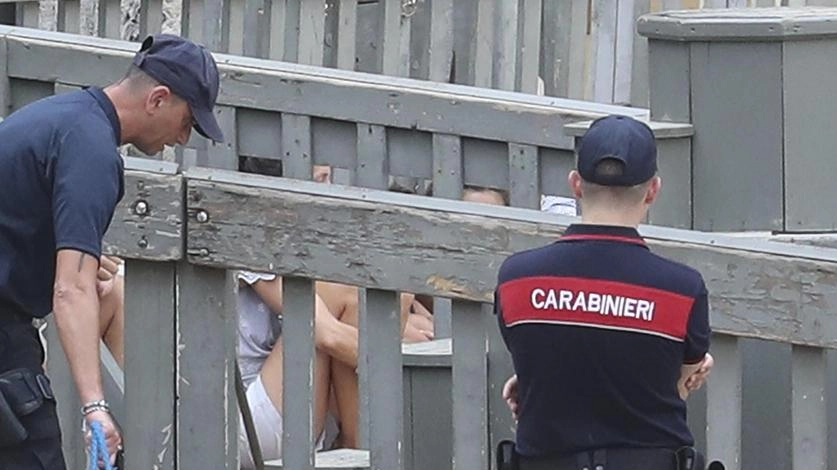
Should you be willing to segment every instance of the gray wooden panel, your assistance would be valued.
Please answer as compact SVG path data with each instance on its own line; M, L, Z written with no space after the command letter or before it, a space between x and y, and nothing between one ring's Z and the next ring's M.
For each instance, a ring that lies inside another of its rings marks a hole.
M282 148L283 176L302 179L312 179L313 164L311 138L311 118L308 116L292 114L282 114Z
M690 44L665 41L642 39L648 43L648 86L650 90L649 99L651 118L658 121L683 122L691 122L691 88ZM710 79L709 87L714 80L710 77L705 77Z
M280 270L289 275L318 277L330 281L362 286L491 302L496 281L493 273L508 253L551 243L563 230L568 219L535 211L477 204L285 179L198 168L188 170L188 211L205 210L209 222L190 226L187 241L189 259L197 264L264 271ZM642 225L640 229L655 252L694 267L703 274L710 294L713 329L718 332L816 346L837 347L837 319L829 313L837 309L837 252L827 248L766 241ZM410 269L402 269L404 260L410 260Z
M404 362L404 366L402 375L403 397L402 408L403 440L403 470L413 470L417 468L416 461L416 456L413 449L413 443L415 436L413 429L413 421L414 419L412 407L413 403L412 382L412 374Z
M509 184L510 206L536 209L540 208L540 199L541 193L540 188L538 147L509 143Z
M463 164L461 139L457 136L441 134L433 134L433 196L460 200L462 196L463 182Z
M650 1L644 0L639 0L634 2L634 12L632 25L633 43L631 77L630 104L636 107L649 108L649 82L652 76L649 73L649 50L648 39L638 33L635 26L635 20L650 11Z
M0 36L0 118L6 117L10 113L12 104L11 87L7 71L7 49L6 40Z
M233 281L224 270L208 268L182 263L178 267L178 310L176 327L177 349L177 422L176 468L184 470L213 468L231 470L238 469L238 419L237 402L234 387L234 360L237 343L237 315L232 297Z
M452 333L452 304L451 299L436 297L433 300L433 314L434 338L439 339L446 338L450 338Z
M337 67L339 20L339 6L340 0L326 0L325 5L324 30L323 41L324 48L322 66L332 68Z
M224 4L226 0L203 0L203 18L201 42L209 49L213 51L224 51L226 44L223 44L223 34Z
M432 340L413 343L406 343L402 344L402 357L404 368L431 367L448 368L452 367L452 339L448 337L441 339L437 338Z
M175 356L176 282L175 263L131 260L126 263L125 278L125 352L126 420L121 423L124 433L126 458L137 468L175 469L176 424L175 417Z
M492 87L504 90L514 90L518 60L518 1L507 1L496 2L481 2L483 3L494 4L495 11L494 16L494 32L492 74Z
M793 436L793 469L812 469L827 470L828 442L827 411L825 402L826 392L825 385L826 359L825 350L800 346L793 346L793 406L792 410Z
M365 450L349 449L338 449L334 450L316 453L315 461L317 470L370 470L370 459L369 452ZM273 461L265 462L265 470L282 470L283 468L281 459Z
M453 417L454 428L453 437L454 470L488 468L489 453L487 447L486 423L487 417L487 359L484 314L480 303L455 300L453 304L453 358L452 383Z
M452 470L453 438L451 368L447 367L410 367L405 369L405 376L409 377L410 389L409 393L410 399L404 406L410 410L409 420L406 420L405 425L412 437L412 441L405 444L405 469L418 470L429 469ZM405 389L405 401L407 398L407 389ZM407 452L408 447L412 452Z
M244 0L244 23L243 27L247 34L243 34L243 54L247 56L256 57L266 57L268 44L269 34L267 22L270 16L265 14L265 9L268 3L273 3L262 0Z
M590 72L592 89L592 100L600 102L614 102L615 57L618 38L617 33L617 24L618 0L595 0L589 4L592 9L592 31L591 38L593 45L592 63Z
M693 190L691 173L692 165L691 138L685 138L657 140L658 154L658 173L662 179L663 187L658 200L649 213L648 223L665 226L688 229L692 227L692 194ZM698 191L704 191L704 188L697 188Z
M475 30L472 36L471 55L468 70L472 75L467 83L481 88L491 88L493 84L493 64L494 26L496 14L495 9L495 2L487 1L476 1L476 15Z
M388 184L389 162L387 148L388 142L387 131L384 127L359 123L357 127L357 135L356 156L357 160L355 184L359 186L380 189L386 189Z
M79 0L71 1L63 0L65 1L59 1L58 12L58 31L74 34L80 34L79 28L80 24L79 17Z
M572 11L573 6L572 2L560 2L548 1L543 3L543 23L541 45L540 75L544 81L544 93L548 96L568 96L568 83L570 64L570 39Z
M104 27L99 30L105 38L122 39L121 31L122 27L121 25L122 17L121 4L120 0L100 0L100 8L104 8L104 13L102 16L104 19Z
M281 1L275 2L271 0L270 7L265 13L268 19L269 29L269 37L267 58L274 60L293 60L285 57L286 27L285 23L287 14L285 1ZM296 43L294 42L294 50L296 50Z
M376 74L380 74L380 48L381 26L380 27L381 17L378 2L374 2L358 1L357 10L355 36L355 48L356 64L354 69L361 72L366 72Z
M280 114L272 112L243 108L237 108L237 131L238 151L239 155L264 158L281 159L282 153L281 129L282 119Z
M826 417L829 424L829 445L828 454L829 470L833 470L837 469L837 439L833 438L837 435L837 429L833 423L837 423L837 400L833 398L837 395L837 350L827 350L827 359L826 363L827 369L827 376L826 380L827 394L826 402L827 408L827 412Z
M224 135L224 142L218 143L207 140L206 162L202 162L207 166L217 168L234 170L238 168L238 153L236 113L236 108L227 106L216 106L214 112L216 119Z
M517 48L519 57L517 70L519 75L514 89L527 93L535 94L538 89L538 85L540 59L543 0L520 0L519 8L520 16L519 20Z
M384 75L393 76L402 75L399 73L401 60L400 54L401 10L401 0L378 0L377 5L379 18L378 22L379 32L376 72L380 73Z
M325 0L307 0L300 2L299 23L299 49L297 58L297 62L302 64L317 65L322 65L323 61L324 48L325 18Z
M449 46L440 45L437 55L437 60L444 56L446 49L449 58L452 51L452 33L440 32L440 37L431 38L432 26L432 4L416 2L405 7L406 12L409 16L409 22L402 25L402 29L407 23L409 27L409 34L401 37L403 48L405 39L409 39L409 50L403 52L402 60L409 68L407 77L429 80L430 56L433 52L431 42L443 39L446 34L449 38ZM452 5L442 5L448 9L439 13L437 7L437 13L445 14L445 12L452 15ZM448 81L446 77L438 81Z
M174 260L182 258L183 240L183 184L181 175L175 174L176 165L170 163L132 158L127 158L125 181L125 195L116 208L109 228L105 235L103 246L104 252L125 258L140 258L150 260Z
M312 119L312 143L314 164L327 164L343 168L355 168L357 156L358 128L354 123L343 121L337 121L325 119Z
M54 315L50 315L45 333L47 349L46 366L46 372L51 382L57 405L58 418L62 433L62 448L67 468L84 468L86 463L84 450L85 446L79 418L80 400L70 368L63 349Z
M727 469L736 470L741 469L741 409L742 401L741 384L742 368L741 359L737 338L730 336L717 336L713 338L712 349L713 356L718 358L712 372L712 379L707 382L707 401L710 405L707 411L707 461L720 460ZM724 403L726 406L712 406L717 403Z
M8 94L10 98L10 106L8 115L30 103L54 94L54 86L52 82L24 80L11 78L9 81Z
M389 159L389 167L391 174L395 175L419 177L428 179L432 178L433 164L432 136L430 133L411 131L393 128L387 128L387 152Z
M161 32L163 20L162 7L162 0L148 0L141 2L141 25L144 29L144 34L140 34L143 36L136 39L140 40L144 39L145 34L157 34ZM191 31L196 32L201 31L201 28L196 28ZM201 36L201 40L203 40L205 36Z
M462 142L463 162L463 180L466 185L472 185L496 188L509 188L509 156L508 145L502 142L463 138Z
M453 50L454 54L452 66L453 83L462 84L473 84L473 59L476 43L474 36L476 32L476 24L478 0L458 0L453 3Z
M378 469L394 469L401 468L403 460L403 383L400 334L400 302L397 292L374 289L360 290L360 321L359 329L360 341L359 360L361 407L362 424L361 431L361 441L369 446L372 467Z
M339 13L337 64L338 68L350 70L354 70L356 58L355 55L356 46L357 14L357 0L339 0Z
M312 280L289 277L284 277L283 282L284 298L284 310L292 314L283 315L283 366L284 370L283 389L283 463L288 469L313 470L314 461L313 392L314 372L314 287Z
M513 416L502 396L502 389L507 379L514 374L514 370L510 355L500 333L497 316L493 313L493 306L485 303L483 316L488 347L487 357L488 369L487 385L488 427L489 434L488 447L491 457L490 461L491 469L496 470L496 459L494 452L498 443L505 439L514 440L516 427Z
M829 124L834 118L834 111L837 107L837 97L829 89L829 81L821 78L837 73L837 64L821 59L837 53L837 41L833 40L786 42L783 46L782 67L783 73L781 101L784 113L784 164L785 230L796 231L834 230L837 226L837 190L834 186L832 175L837 174L837 162L831 157L837 144L837 136Z
M701 230L754 230L783 229L784 201L782 171L782 45L777 43L691 43L692 122L696 130L693 143L694 228ZM758 198L741 196L759 194ZM731 129L726 123L737 123ZM728 103L737 103L733 108Z
M575 156L573 152L540 147L539 151L540 155L539 172L541 190L544 194L565 196L570 197L572 194L567 178L570 171L575 168Z
M429 5L431 10L431 20L429 44L429 62L427 79L432 81L445 82L449 80L453 63L454 31L454 9L453 0L436 0Z
M592 86L592 81L587 78L586 63L588 61L587 42L590 28L588 19L590 14L590 2L573 2L571 13L571 18L569 23L570 35L569 60L567 64L569 71L567 97L579 99L584 99L593 95L589 90Z

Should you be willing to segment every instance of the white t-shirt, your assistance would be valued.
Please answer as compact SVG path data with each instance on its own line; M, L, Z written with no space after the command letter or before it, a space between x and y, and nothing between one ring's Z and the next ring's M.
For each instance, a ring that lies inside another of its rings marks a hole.
M277 275L244 271L240 271L235 274L239 284L237 299L239 344L238 353L239 363L245 388L249 386L258 375L264 363L281 335L282 327L282 317L274 313L251 286L256 282L262 280L270 281L275 279Z
M577 201L573 198L549 195L543 195L541 198L541 211L563 215L577 216Z

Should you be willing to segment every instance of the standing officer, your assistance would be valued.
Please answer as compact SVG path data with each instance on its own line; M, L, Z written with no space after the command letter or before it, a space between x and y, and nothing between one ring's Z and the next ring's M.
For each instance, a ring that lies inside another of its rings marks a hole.
M632 469L663 470L702 468L703 463L692 447L694 440L687 426L685 397L703 382L712 364L708 351L710 334L706 286L698 271L653 254L637 231L662 186L657 173L655 138L647 125L626 116L609 116L595 121L582 139L577 158L577 169L569 173L569 183L582 208L582 222L570 226L558 243L511 255L500 268L495 306L503 338L511 354L516 374L511 378L504 393L518 419L515 457L521 470L611 470Z
M54 312L58 330L83 407L84 423L101 422L111 457L121 448L121 436L104 400L99 361L99 302L96 285L102 242L118 201L123 197L123 165L117 146L130 143L148 155L159 153L165 145L187 144L193 127L204 136L220 142L224 137L212 113L220 84L217 67L209 51L177 36L159 35L145 39L125 77L104 89L96 87L39 100L12 114L0 124L0 188L4 188L0 203L0 462L3 469L65 469L55 401L42 368L43 350L32 321Z

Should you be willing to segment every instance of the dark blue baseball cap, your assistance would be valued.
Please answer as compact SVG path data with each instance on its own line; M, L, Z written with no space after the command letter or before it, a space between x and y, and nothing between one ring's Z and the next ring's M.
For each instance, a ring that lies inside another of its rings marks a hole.
M210 52L205 48L179 36L168 34L158 34L146 38L134 58L133 64L163 85L167 86L176 95L182 98L189 104L195 123L195 128L199 134L217 142L223 142L224 138L213 112L219 89L219 76L216 64Z
M590 126L582 138L578 153L577 167L580 175L585 181L606 186L632 186L646 182L657 173L657 153L656 142L652 131L648 125L631 117L618 115L611 115L595 120ZM606 159L616 159L624 164L624 171L621 175L609 176L596 174L597 164Z

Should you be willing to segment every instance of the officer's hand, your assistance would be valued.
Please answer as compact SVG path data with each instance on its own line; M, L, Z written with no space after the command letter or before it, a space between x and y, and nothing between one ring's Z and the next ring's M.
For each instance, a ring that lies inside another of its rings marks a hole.
M518 381L516 373L508 379L504 385L502 395L513 415L516 422L519 416L518 413L519 409L518 394Z
M116 455L118 451L122 450L122 438L121 433L111 415L105 411L94 411L85 416L86 424L85 443L89 449L92 440L91 425L95 420L100 423L105 434L105 438L108 449L108 453L111 465L114 465L116 461ZM103 462L99 462L99 467L104 468Z
M685 385L686 389L690 392L700 389L706 381L714 364L714 360L711 354L707 353L698 370L693 374L687 378Z
M112 291L114 283L114 280L118 272L121 261L119 258L111 257L102 255L100 258L100 266L97 275L97 291L100 298L107 296Z

